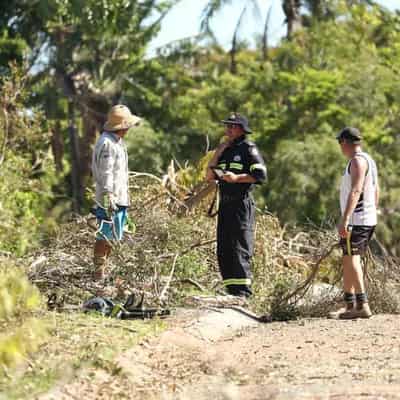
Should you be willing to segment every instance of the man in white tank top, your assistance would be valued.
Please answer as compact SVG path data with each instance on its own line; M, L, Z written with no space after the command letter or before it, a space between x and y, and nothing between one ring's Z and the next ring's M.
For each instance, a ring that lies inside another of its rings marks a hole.
M361 256L365 253L377 223L377 208L379 197L379 191L377 169L375 162L368 154L362 151L361 146L362 136L356 128L347 127L343 129L337 137L343 153L349 160L343 175L340 188L341 221L338 226L338 230L340 237L340 242L343 252L343 278L345 307L328 315L332 318L346 319L369 318L372 314L369 307L365 287L361 262Z

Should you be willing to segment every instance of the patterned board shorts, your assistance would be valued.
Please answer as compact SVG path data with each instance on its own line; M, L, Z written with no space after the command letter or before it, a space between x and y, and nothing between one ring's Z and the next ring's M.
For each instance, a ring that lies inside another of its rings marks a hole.
M369 243L375 230L375 226L361 226L355 225L350 227L351 231L350 235L346 238L340 238L340 245L343 251L343 255L364 255L368 248Z
M113 217L111 221L107 216L106 211L102 208L98 207L96 210L96 215L99 226L99 230L96 237L97 240L122 240L124 227L126 223L127 219L127 207L119 207L117 211L113 213Z

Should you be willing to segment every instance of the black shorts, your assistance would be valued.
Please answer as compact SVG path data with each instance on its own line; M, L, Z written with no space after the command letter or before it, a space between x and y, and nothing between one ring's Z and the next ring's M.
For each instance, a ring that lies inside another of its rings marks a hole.
M367 249L375 229L375 226L363 226L353 225L351 231L350 236L346 238L340 238L340 245L343 251L343 255L364 255Z

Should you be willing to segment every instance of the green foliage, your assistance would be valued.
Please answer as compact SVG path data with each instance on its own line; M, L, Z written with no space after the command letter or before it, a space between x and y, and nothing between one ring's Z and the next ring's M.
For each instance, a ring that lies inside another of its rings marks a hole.
M42 229L51 200L50 185L45 180L29 179L29 173L31 166L27 160L12 154L7 155L7 160L0 175L0 208L2 216L2 220L0 223L0 237L1 249L16 254L21 254L36 245L40 239L39 235L45 233ZM44 168L47 164L51 169L51 163L45 163Z
M74 378L80 369L92 368L95 366L111 373L119 373L119 368L114 361L116 356L138 344L144 337L157 335L165 329L166 325L161 320L145 321L129 321L122 324L119 320L100 317L93 314L44 312L41 317L44 325L49 326L49 339L34 354L30 355L30 367L13 373L9 370L9 376L0 376L0 390L2 398L13 400L39 397L59 383Z
M286 296L290 294L291 290L293 290L293 282L290 281L290 278L281 276L274 279L274 286L270 295L270 304L269 306L271 318L276 321L285 321L295 319L299 317L299 311L294 304L286 303L282 302L282 299Z
M9 72L9 64L10 60L22 64L24 53L26 52L27 46L24 40L19 38L9 38L7 32L3 32L0 36L0 47L1 51L0 56L0 73L3 74Z
M37 308L40 302L39 292L29 283L25 275L19 270L10 268L9 270L2 266L0 273L0 280L1 284L0 295L0 320L8 320L14 316L22 316L27 311L29 312Z
M128 135L125 138L128 149L128 154L132 155L129 160L129 169L132 171L146 172L160 174L162 171L163 160L162 155L165 150L166 143L163 141L162 134L153 130L150 124L145 121L141 126L130 131Z
M395 194L400 180L392 167L398 162L399 142L397 137L400 126L399 110L400 92L398 82L400 46L399 16L378 7L357 6L349 7L343 2L332 1L327 10L311 10L315 18L307 28L295 34L291 42L283 42L270 51L270 59L265 63L254 51L242 50L238 56L238 73L234 75L229 72L227 58L217 49L198 49L196 58L181 60L180 65L192 66L183 73L194 78L168 105L171 120L179 129L181 141L176 144L180 150L179 159L201 159L204 153L202 142L207 134L214 147L222 136L223 128L217 123L230 111L237 110L249 117L254 133L250 138L256 141L267 162L270 181L258 195L259 205L267 205L270 211L278 214L282 221L294 224L308 222L320 224L338 217L338 183L346 162L334 140L336 133L345 126L357 126L365 136L364 146L378 162L382 192L382 209L393 211L383 213L380 223L386 245L396 254L397 222L400 208ZM159 60L167 69L171 69L170 60L166 57Z
M44 234L43 225L53 197L52 186L56 180L53 161L49 151L49 137L44 131L43 121L40 113L33 109L28 112L25 108L24 103L26 99L25 79L21 70L13 67L12 75L4 77L0 84L2 89L0 100L2 107L2 112L0 116L0 152L0 210L2 217L0 224L0 250L21 254L40 241L40 234Z
M266 205L286 223L312 222L318 224L338 216L337 185L346 161L340 154L333 139L338 131L348 125L357 126L365 136L365 146L378 161L382 188L382 205L381 232L385 243L395 254L398 235L399 208L397 188L400 184L395 165L399 162L400 98L400 16L379 6L358 2L352 5L343 0L320 2L306 1L303 28L293 33L292 38L269 49L267 61L261 48L251 49L244 43L236 48L236 73L232 74L230 54L216 44L193 40L182 40L160 49L153 58L146 53L148 44L159 30L162 18L175 2L109 0L84 2L53 0L42 0L36 3L12 1L1 6L0 31L8 52L0 62L4 66L9 59L21 60L22 54L32 61L39 60L39 72L33 78L32 95L19 109L23 121L33 115L36 121L40 120L38 109L31 106L36 103L47 118L46 129L26 129L15 119L16 131L40 135L31 139L43 156L48 147L47 129L58 133L65 147L60 165L66 168L57 187L57 195L71 197L73 153L73 138L68 127L75 122L83 187L87 184L92 144L104 121L105 114L112 103L124 102L147 122L127 136L131 169L162 174L174 157L183 167L181 174L185 185L197 184L202 171L187 167L187 160L192 166L220 141L223 131L220 120L232 111L239 111L249 117L254 133L250 139L256 141L267 162L270 180L267 186L257 192L259 205ZM10 138L14 160L16 149L24 151L18 165L35 165L36 160L27 150L28 138ZM211 20L230 1L209 1L204 11L204 29L209 28ZM18 194L18 201L34 209L44 200L37 193L47 193L47 184L37 190L33 200ZM47 183L52 175L50 160L46 169ZM76 114L73 122L68 118L69 106ZM255 2L246 0L242 2L251 8Z
M274 157L270 165L270 173L271 178L270 185L273 189L265 188L270 193L266 195L268 207L279 214L286 221L296 221L303 223L314 221L327 221L329 217L338 213L338 207L337 192L339 184L340 173L344 168L345 161L333 139L328 135L323 136L309 135L303 141L287 140L279 142Z
M5 262L0 265L0 368L5 369L14 365L23 359L29 354L36 350L38 346L43 340L45 336L45 330L43 324L36 319L31 317L32 312L38 310L41 301L39 293L37 289L31 285L23 272L15 267L8 266Z

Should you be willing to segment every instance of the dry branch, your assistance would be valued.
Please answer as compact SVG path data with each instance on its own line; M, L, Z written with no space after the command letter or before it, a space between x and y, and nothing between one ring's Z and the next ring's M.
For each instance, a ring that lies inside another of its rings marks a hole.
M199 289L199 290L204 292L206 290L203 286L193 279L189 278L185 278L178 281L181 283L188 283L194 286Z
M185 206L190 210L194 208L197 205L205 198L215 190L217 185L214 181L210 183L203 183L199 184L196 188L193 189L194 194L192 195L184 201Z
M148 181L132 192L132 207L130 211L137 227L137 233L127 238L114 250L110 259L110 272L108 281L102 286L92 280L92 269L93 225L90 229L87 224L88 218L79 217L70 224L62 227L60 234L52 239L49 247L30 257L25 264L29 266L29 276L46 294L56 291L66 295L68 303L79 303L87 298L88 294L96 295L100 292L110 297L122 297L129 293L146 293L146 301L151 305L160 304L178 305L183 301L181 293L177 293L178 288L170 286L174 283L188 283L202 291L218 293L221 285L215 254L215 222L204 216L204 212L197 207L205 197L210 187L204 188L204 197L200 196L201 189L185 206L194 207L189 215L179 216L179 203L169 196L162 184L161 179L150 174L134 173L134 177L143 176ZM257 216L256 248L254 262L254 299L251 304L259 313L264 313L270 309L273 301L299 307L301 299L310 293L310 289L322 279L335 288L341 277L339 268L330 265L327 273L322 266L331 255L334 266L339 266L338 257L333 252L337 245L326 248L326 244L338 241L335 232L316 230L292 233L288 227L281 227L278 219L271 214L261 213ZM389 294L394 293L393 285L398 284L400 263L389 258L375 257L369 261L368 275L370 279L371 300L376 297L378 303L374 306L380 310L400 310ZM177 188L172 196L183 200L186 193ZM277 294L275 290L282 281L289 283ZM319 301L315 306L320 316L324 305ZM188 257L177 267L180 258L190 253L194 256ZM202 266L195 275L196 268L198 264ZM168 201L162 200L162 196L167 196ZM181 285L178 290L185 290Z
M174 275L176 263L178 258L179 254L177 253L174 258L172 265L171 270L166 283L159 297L160 304L161 303L165 300L164 299L171 282L173 275Z
M282 302L285 303L291 299L296 298L301 292L301 297L304 297L316 277L322 262L330 256L334 249L338 247L338 244L334 244L319 258L313 267L310 274L304 282L292 292L287 295L287 296L283 298Z

